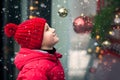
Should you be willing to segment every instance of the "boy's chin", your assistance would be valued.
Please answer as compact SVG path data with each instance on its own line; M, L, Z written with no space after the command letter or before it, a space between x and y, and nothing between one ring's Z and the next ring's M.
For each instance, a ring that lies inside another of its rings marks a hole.
M57 38L56 42L58 43L59 42L59 38Z
M56 39L55 43L56 45L59 41L59 37L58 39Z

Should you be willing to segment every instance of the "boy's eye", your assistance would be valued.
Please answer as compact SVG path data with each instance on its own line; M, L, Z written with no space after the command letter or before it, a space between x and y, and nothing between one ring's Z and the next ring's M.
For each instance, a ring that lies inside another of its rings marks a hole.
M50 29L47 27L46 30L47 31Z

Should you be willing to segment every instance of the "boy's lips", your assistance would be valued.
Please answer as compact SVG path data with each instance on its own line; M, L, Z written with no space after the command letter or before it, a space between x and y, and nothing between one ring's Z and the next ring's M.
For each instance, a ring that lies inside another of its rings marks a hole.
M56 32L55 34L54 32L54 36L57 36Z
M56 34L55 32L54 36L58 35Z

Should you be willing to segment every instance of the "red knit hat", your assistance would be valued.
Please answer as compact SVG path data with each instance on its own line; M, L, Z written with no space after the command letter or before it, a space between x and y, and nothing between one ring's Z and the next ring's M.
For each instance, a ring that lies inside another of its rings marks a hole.
M19 43L17 44L20 44L22 48L38 49L40 49L42 42L43 38L44 28L46 21L44 18L32 18L34 19L30 19L25 21L18 25L14 24L15 23L10 23L6 25L4 29L5 33L8 37L12 37L13 35L14 39Z

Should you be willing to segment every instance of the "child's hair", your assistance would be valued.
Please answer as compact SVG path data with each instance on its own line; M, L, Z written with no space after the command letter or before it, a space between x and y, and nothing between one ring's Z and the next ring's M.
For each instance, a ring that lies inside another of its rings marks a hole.
M14 24L15 23L10 23L6 24L6 26L4 28L5 33L7 37L14 37L15 41L23 48L38 49L40 49L43 38L44 28L46 21L46 19L42 18L32 18L34 19L30 19L25 21L18 25Z

